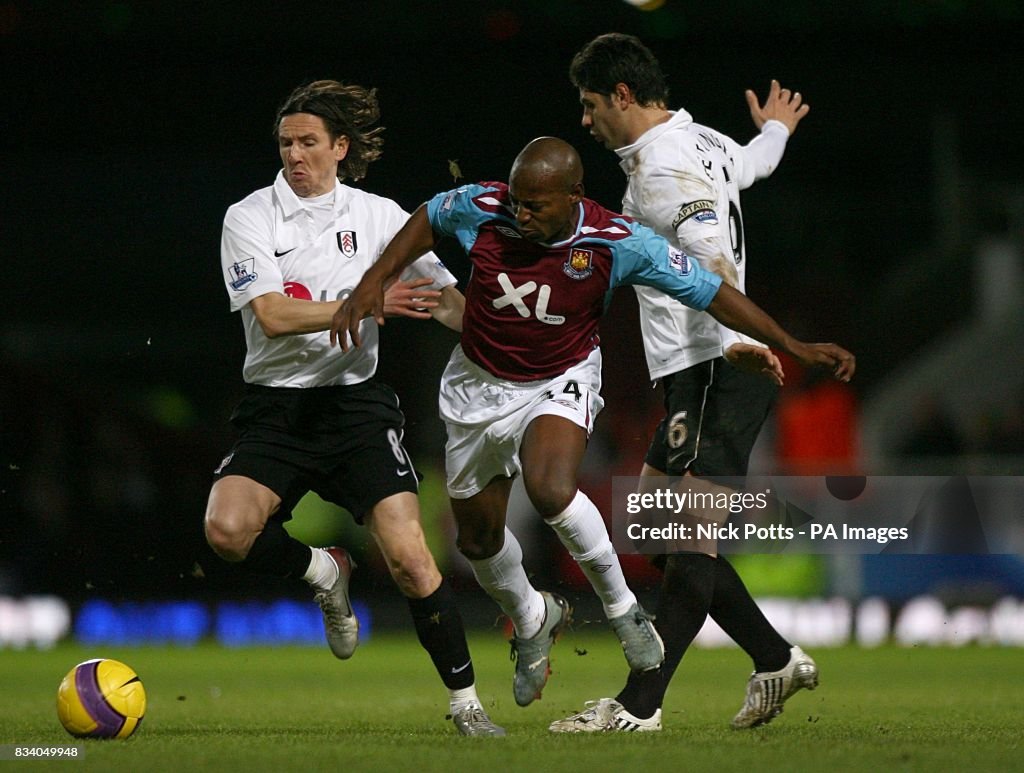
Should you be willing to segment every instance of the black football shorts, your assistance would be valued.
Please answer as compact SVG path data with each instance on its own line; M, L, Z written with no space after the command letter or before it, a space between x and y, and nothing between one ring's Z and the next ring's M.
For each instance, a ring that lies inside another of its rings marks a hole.
M739 370L720 357L696 365L662 378L666 416L656 429L645 459L646 464L670 475L679 476L689 471L697 476L746 476L750 454L760 429L772 407L779 388L763 376Z
M288 520L296 503L311 489L323 499L347 509L359 523L379 501L399 492L418 492L419 476L402 444L404 417L393 389L372 379L361 384L307 388L283 388L247 385L245 395L233 412L231 422L241 433L236 443L214 473L216 479L233 474L250 478L272 489L283 500L274 518Z

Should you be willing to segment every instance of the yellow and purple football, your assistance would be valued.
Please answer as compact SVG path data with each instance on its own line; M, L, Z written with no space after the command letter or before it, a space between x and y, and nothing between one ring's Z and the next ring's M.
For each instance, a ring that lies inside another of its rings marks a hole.
M143 685L135 671L120 661L109 659L92 659L76 665L63 679L58 690L57 710L60 721L66 730L75 737L112 738L127 738L138 728L146 710L146 697Z

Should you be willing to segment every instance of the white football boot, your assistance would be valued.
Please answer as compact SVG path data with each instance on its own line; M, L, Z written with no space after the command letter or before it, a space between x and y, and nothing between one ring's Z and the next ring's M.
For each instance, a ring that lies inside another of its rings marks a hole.
M662 711L660 707L649 719L641 719L633 715L614 699L603 698L596 701L588 701L581 712L551 723L549 731L557 733L622 732L645 732L660 731L662 727L661 721Z
M753 672L748 681L744 704L732 720L731 725L734 729L746 729L769 723L782 712L784 702L801 689L813 690L818 686L819 674L815 661L798 646L792 646L790 660L783 669L773 672Z

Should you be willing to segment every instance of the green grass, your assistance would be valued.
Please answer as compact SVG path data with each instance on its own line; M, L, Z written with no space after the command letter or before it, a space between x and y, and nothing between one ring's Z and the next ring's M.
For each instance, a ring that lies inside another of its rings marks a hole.
M0 652L0 744L75 744L58 724L54 708L56 687L70 666L91 656L113 657L129 663L140 674L148 694L148 713L138 733L126 741L85 741L83 761L1 763L21 768L114 771L304 770L375 771L548 771L777 770L1020 770L1024 756L1024 652L1011 649L814 649L822 674L822 687L793 697L783 715L767 727L738 733L729 729L728 721L741 703L748 662L741 652L694 650L685 658L665 706L662 734L555 736L546 732L549 721L579 709L584 700L615 694L625 674L621 653L608 632L569 632L554 650L554 673L542 700L523 710L513 703L508 645L493 631L471 635L479 690L493 719L509 730L505 739L462 739L446 719L447 697L425 655L411 635L376 635L349 662L336 662L325 648L231 650L208 644L191 649L154 648L87 650L67 644L49 652Z

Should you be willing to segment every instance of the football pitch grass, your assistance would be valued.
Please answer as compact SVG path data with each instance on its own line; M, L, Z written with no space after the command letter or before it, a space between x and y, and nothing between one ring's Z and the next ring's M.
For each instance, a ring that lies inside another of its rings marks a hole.
M1021 770L1024 765L1024 653L1019 649L980 648L810 649L820 666L822 682L817 691L797 693L773 724L749 731L731 731L729 721L742 701L749 660L738 650L693 650L686 656L667 699L662 733L554 735L547 731L548 722L578 710L586 700L615 694L624 676L624 660L609 631L569 631L552 652L554 673L541 700L524 709L512 701L509 647L495 630L470 635L480 694L493 720L508 730L507 738L461 738L446 717L447 697L424 652L410 634L379 634L362 644L351 661L339 662L324 648L224 648L210 643L191 648L84 648L66 643L50 651L0 652L0 745L82 745L82 759L1 762L16 768L112 771L395 771L651 771ZM75 741L59 726L54 706L58 682L75 662L99 656L123 660L139 673L148 694L147 714L137 734L124 741Z

